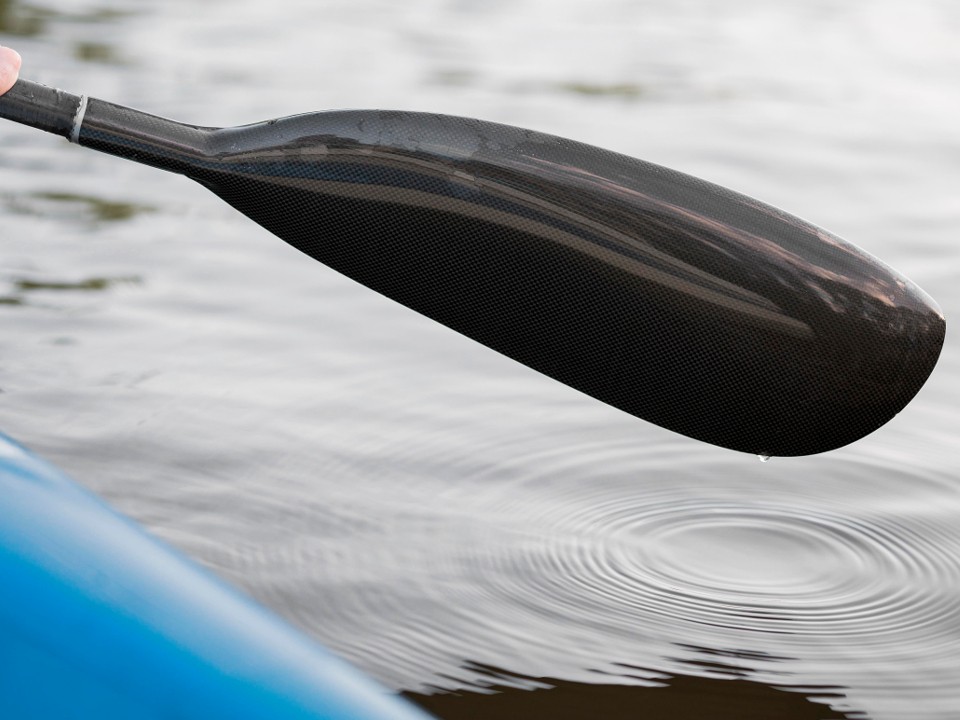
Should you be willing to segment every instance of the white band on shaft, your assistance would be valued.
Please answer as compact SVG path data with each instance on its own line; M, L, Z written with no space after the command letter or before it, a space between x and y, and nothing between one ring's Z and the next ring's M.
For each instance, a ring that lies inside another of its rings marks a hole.
M73 123L73 127L69 139L70 142L78 144L80 131L87 107L88 99L86 95L80 95L80 101Z

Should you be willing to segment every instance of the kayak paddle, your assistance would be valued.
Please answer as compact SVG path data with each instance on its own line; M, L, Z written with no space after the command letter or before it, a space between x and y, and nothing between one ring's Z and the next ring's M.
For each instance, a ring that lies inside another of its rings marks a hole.
M478 120L423 113L365 110L310 113L234 128L196 127L22 80L0 99L0 116L66 137L77 144L190 177L299 250L374 290L528 366L637 417L712 444L761 455L794 456L826 451L855 441L886 423L914 397L936 364L946 331L939 307L917 286L862 250L806 222L746 196L669 169L559 137Z

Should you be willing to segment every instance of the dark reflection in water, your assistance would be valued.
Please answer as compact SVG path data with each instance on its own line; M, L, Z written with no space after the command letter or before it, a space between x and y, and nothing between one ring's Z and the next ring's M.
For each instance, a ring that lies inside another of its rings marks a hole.
M433 694L405 693L406 697L444 720L529 720L533 718L548 718L552 720L636 720L642 718L678 720L864 720L867 716L859 712L847 713L832 709L827 703L843 699L843 695L836 688L808 689L804 692L781 689L745 679L720 679L679 675L666 678L656 687L617 683L580 683L551 678L534 678L491 668L477 668L485 671L492 679L491 684L474 690Z

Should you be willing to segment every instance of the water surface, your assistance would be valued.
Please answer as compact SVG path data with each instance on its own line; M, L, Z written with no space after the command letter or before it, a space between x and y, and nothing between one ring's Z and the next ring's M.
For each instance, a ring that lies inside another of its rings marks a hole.
M758 460L687 440L592 401L386 300L300 255L186 180L67 145L59 139L7 123L0 138L0 428L47 456L117 506L387 684L446 717L954 718L960 705L960 502L958 346L950 332L938 369L916 400L886 427L851 447L813 458ZM960 305L959 135L960 9L947 0L810 2L514 1L171 2L0 1L0 41L22 51L26 77L198 124L233 125L319 108L380 107L463 114L573 137L689 172L765 200L837 232L902 271L939 301L949 323Z

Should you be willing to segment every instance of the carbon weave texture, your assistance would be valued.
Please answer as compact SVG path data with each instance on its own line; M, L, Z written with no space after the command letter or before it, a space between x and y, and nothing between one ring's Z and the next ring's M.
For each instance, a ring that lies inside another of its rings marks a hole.
M887 422L916 394L936 363L946 328L937 306L911 282L849 243L772 207L704 181L645 162L552 136L466 118L383 111L313 113L239 128L195 128L92 101L80 143L188 175L275 234L317 260L383 294L541 372L638 417L701 440L740 451L783 456L817 453L850 443Z

